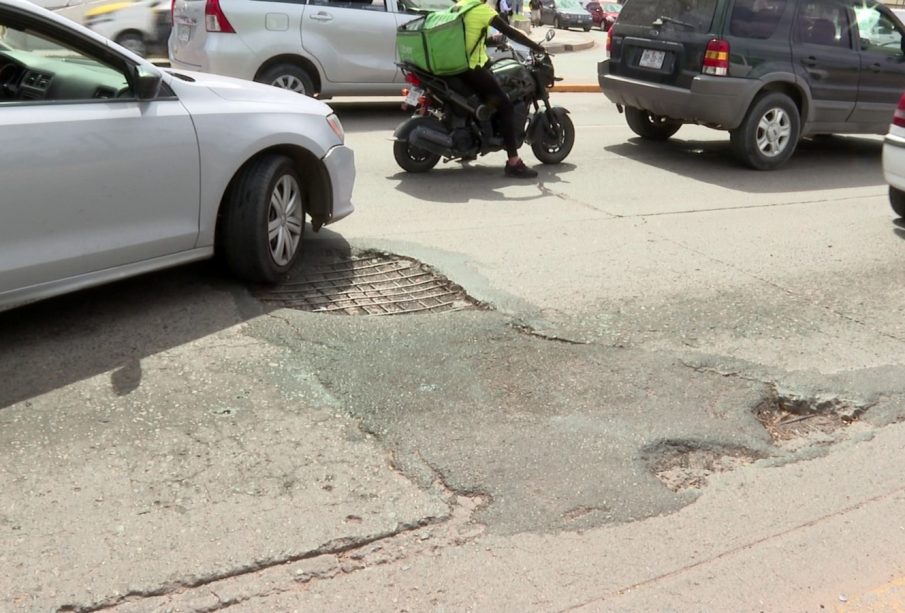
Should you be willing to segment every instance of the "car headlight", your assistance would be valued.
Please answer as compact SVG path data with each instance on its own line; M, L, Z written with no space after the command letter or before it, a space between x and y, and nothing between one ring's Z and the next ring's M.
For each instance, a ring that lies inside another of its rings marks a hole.
M326 117L327 122L342 144L344 142L344 130L342 125L339 119L334 113Z

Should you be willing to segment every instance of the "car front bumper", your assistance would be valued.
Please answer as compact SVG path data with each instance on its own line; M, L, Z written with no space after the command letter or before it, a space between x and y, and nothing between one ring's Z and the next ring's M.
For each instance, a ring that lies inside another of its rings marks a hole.
M353 150L345 145L339 145L330 149L324 157L323 162L329 175L332 188L331 216L324 222L328 224L340 220L353 212L352 195L356 173Z
M764 84L756 79L745 79L722 76L696 75L689 89L610 74L610 59L598 63L598 82L604 94L614 103L642 109L654 114L691 123L696 123L731 130L740 125L755 95Z

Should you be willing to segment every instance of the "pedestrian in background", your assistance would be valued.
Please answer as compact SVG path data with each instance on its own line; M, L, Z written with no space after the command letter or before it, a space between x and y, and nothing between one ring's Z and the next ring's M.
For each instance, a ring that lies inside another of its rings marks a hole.
M512 11L508 0L499 0L498 13L505 23L508 24L510 23L510 18Z
M541 26L541 17L540 13L541 7L541 0L529 0L529 7L531 14L531 22L532 26Z
M523 9L523 0L512 0L512 4L511 6L512 10L512 14L517 16L522 15Z

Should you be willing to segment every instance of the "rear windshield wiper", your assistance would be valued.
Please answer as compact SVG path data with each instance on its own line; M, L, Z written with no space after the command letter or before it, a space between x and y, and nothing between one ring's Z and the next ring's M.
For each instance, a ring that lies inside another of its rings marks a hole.
M685 27L691 29L696 29L695 25L685 22L666 16L660 16L651 24L654 26L661 26L665 23L669 23Z

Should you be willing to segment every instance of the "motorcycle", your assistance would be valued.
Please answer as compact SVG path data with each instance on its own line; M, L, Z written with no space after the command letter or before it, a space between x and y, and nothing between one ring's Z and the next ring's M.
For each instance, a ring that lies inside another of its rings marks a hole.
M398 126L393 135L393 153L397 164L406 172L417 173L430 171L442 158L446 161L468 161L505 147L492 109L481 103L477 95L455 76L438 77L407 63L401 63L401 68L410 87L402 92L405 97L403 108L414 109L413 116ZM547 53L522 52L504 45L505 54L495 53L490 68L513 104L516 116L518 146L528 143L537 159L545 164L558 164L566 158L574 145L575 130L566 108L550 105L548 88L552 86L556 79L551 58ZM554 31L550 29L546 36L547 42L553 38Z

